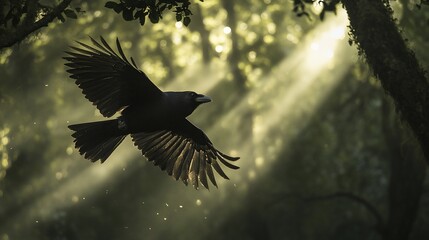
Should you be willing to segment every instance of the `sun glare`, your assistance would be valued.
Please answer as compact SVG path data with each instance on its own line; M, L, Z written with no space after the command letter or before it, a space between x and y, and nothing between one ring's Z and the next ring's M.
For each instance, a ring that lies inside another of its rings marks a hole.
M223 32L226 34L230 34L231 32L231 28L227 26L223 28Z
M218 53L220 53L224 51L224 47L222 45L218 45L215 47L215 51Z

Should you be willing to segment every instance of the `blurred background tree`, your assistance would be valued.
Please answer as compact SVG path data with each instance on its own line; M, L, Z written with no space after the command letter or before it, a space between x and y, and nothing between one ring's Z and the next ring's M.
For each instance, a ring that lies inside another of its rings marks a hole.
M347 17L335 0L326 5L305 3L305 12L287 0L195 2L188 7L192 14L189 26L184 14L178 22L177 12L169 12L167 5L158 24L151 24L151 18L141 27L141 15L133 16L136 21L123 22L124 14L105 8L107 1L73 1L60 12L65 22L57 14L44 29L11 48L3 48L0 59L0 239L319 239L428 239L429 207L427 168L418 143L394 109L394 103L386 97L379 81L372 77L372 72L348 43ZM99 114L84 98L65 72L61 59L64 50L76 40L88 42L87 36L103 35L111 43L119 36L127 54L137 60L137 64L164 90L194 89L212 96L214 102L197 111L192 120L204 129L220 148L241 156L240 170L228 173L232 180L220 184L219 190L197 191L173 180L151 165L127 142L103 165L88 163L74 150L67 124L100 119ZM419 11L415 1L392 1L394 18L422 66L427 69L429 59L426 22L429 16L423 5ZM28 14L22 12L18 21L11 18L2 23L0 36L11 36L8 31L18 31ZM54 9L66 1L28 1ZM22 11L27 1L3 1L2 6L15 6ZM33 23L50 13L38 11ZM3 7L1 18L5 19L10 8ZM75 12L77 19L66 15L65 9ZM337 15L324 13L334 8ZM324 21L314 21L323 15ZM297 18L292 11L304 17Z

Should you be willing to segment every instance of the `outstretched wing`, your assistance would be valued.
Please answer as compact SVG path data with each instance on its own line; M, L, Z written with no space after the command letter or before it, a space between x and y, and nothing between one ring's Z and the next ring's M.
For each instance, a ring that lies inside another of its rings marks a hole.
M226 179L229 179L222 169L218 161L224 165L232 169L239 169L228 161L236 161L240 157L231 157L221 152L214 147L204 132L185 119L173 129L150 132L143 132L130 135L135 145L142 151L143 155L151 161L177 180L180 178L186 185L191 182L194 187L198 188L199 182L208 189L209 188L207 178L211 181L213 185L218 187L213 173L213 169L221 176Z
M120 55L113 50L102 37L100 37L101 43L90 37L93 44L92 46L79 42L80 47L70 47L75 51L65 51L69 55L63 58L68 61L65 65L71 68L66 71L71 74L71 78L76 79L76 83L82 91L86 98L90 100L100 111L103 116L110 117L123 108L131 104L135 103L151 101L163 96L163 92L151 82L149 78L139 69L132 58L130 63L123 52L119 40L116 40L117 49Z

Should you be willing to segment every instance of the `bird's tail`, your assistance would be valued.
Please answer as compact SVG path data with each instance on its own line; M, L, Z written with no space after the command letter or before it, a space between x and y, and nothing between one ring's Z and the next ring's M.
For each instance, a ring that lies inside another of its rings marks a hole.
M94 162L99 160L103 163L111 154L123 140L126 136L126 134L120 131L118 125L118 120L117 119L113 120L110 120L98 122L94 122L78 124L67 126L75 132L71 135L75 138L75 146L84 157Z

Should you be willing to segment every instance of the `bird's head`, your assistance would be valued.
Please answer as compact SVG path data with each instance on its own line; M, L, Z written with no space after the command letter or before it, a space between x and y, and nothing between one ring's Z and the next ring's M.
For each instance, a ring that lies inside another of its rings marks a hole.
M211 102L211 98L202 94L199 94L192 91L187 91L183 92L167 92L168 99L171 100L172 107L174 108L173 111L177 111L178 114L184 117L188 116L200 105L204 103Z

